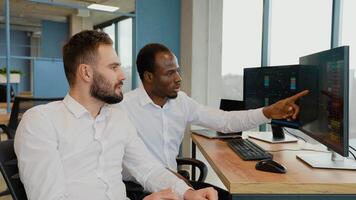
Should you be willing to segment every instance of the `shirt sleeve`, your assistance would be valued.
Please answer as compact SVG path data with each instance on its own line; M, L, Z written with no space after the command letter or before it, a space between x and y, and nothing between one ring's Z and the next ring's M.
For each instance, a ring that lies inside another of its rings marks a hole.
M58 149L58 145L56 133L49 120L39 109L34 108L29 110L24 114L16 132L14 144L16 156L18 160L19 174L25 188L27 196L29 200L60 200L69 199L66 191L64 173Z
M262 124L270 122L271 120L265 117L263 113L263 108L254 109L250 110L236 111L223 111L218 109L214 109L200 104L191 98L186 95L187 94L182 93L182 100L184 103L188 118L187 121L192 124L202 126L225 133L230 132L245 131L256 127Z
M125 148L125 152L123 160L123 165L136 180L147 190L151 192L156 192L168 188L172 188L180 197L182 199L185 192L189 189L191 189L185 182L166 169L166 168L150 154L142 140L138 137L136 131L132 125L129 133L130 137L129 141Z

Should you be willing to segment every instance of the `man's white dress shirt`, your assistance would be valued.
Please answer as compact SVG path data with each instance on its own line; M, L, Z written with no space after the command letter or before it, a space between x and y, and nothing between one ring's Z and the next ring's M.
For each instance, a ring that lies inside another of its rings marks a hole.
M125 186L122 181L122 164L147 189L151 191L158 191L170 187L182 197L184 193L189 187L181 180L168 171L148 152L143 143L136 134L136 130L122 110L109 106L104 106L97 117L93 118L85 108L71 97L67 95L64 100L34 107L25 113L19 125L15 139L15 151L18 158L20 177L24 185L29 200L121 200L126 199Z
M124 100L115 106L121 107L125 110L137 130L138 134L151 152L159 160L167 167L173 170L177 170L176 158L179 152L179 148L182 141L187 124L190 124L202 126L223 132L233 132L251 129L256 127L261 124L271 121L265 117L262 111L262 108L253 110L225 112L217 109L213 109L198 103L188 96L183 92L179 92L177 98L173 99L169 99L163 107L156 105L151 99L142 86L134 90L124 94ZM126 174L123 175L126 179Z

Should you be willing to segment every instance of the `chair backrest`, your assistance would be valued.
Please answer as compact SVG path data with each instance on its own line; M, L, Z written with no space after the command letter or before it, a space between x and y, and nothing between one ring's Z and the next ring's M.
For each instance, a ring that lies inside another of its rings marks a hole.
M245 106L244 101L235 100L225 99L221 99L220 104L220 109L226 111L231 111L244 110L245 108Z
M3 84L0 84L0 102L6 102L7 100L7 86ZM10 85L10 98L12 102L15 95L12 85Z
M14 100L10 115L9 124L7 125L8 131L8 137L13 140L18 125L20 121L23 114L29 109L33 107L41 104L45 104L54 101L58 101L63 99L63 97L55 98L46 98L26 97L20 97L16 96Z
M25 200L27 199L25 190L23 185L19 177L18 172L17 160L16 155L14 151L14 145L13 140L7 140L5 141L1 141L0 144L0 170L3 176L13 200Z

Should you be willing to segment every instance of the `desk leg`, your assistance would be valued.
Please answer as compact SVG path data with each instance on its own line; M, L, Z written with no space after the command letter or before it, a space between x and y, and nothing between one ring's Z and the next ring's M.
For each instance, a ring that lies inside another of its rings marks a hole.
M196 159L196 146L194 142L192 140L192 158L195 159ZM195 167L192 167L192 180L196 180L196 171Z

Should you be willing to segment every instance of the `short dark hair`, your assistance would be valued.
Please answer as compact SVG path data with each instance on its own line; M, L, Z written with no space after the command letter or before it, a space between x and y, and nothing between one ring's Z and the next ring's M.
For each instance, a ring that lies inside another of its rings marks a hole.
M106 33L93 30L86 30L73 35L69 40L63 47L62 54L63 52L63 59L65 74L67 78L69 85L73 85L75 81L76 72L79 65L82 64L95 64L97 61L97 51L100 44L111 45L114 43Z
M155 56L160 52L171 52L168 47L158 43L153 43L145 45L140 51L139 51L136 62L138 72L141 80L143 81L145 71L154 72L155 60Z

